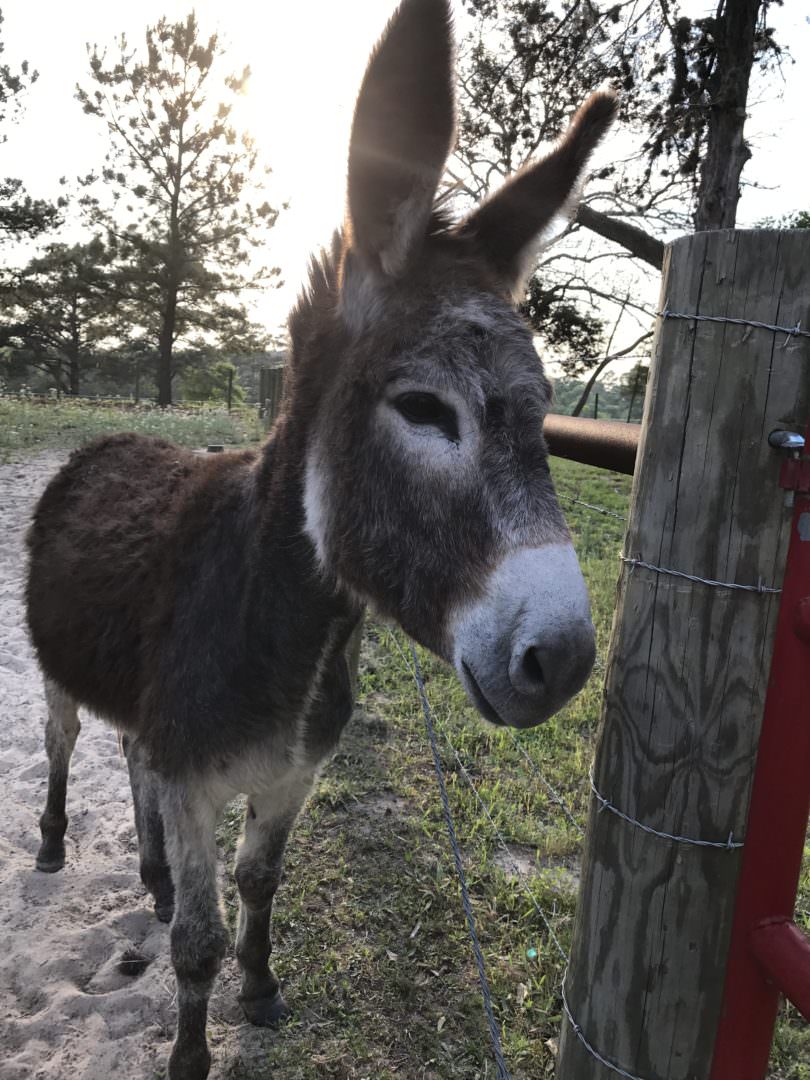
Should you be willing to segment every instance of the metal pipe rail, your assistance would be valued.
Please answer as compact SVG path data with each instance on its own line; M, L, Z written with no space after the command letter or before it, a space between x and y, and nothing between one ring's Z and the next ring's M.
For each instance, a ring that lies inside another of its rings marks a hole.
M610 420L601 420L555 414L548 414L545 419L544 431L550 454L582 463L630 475L634 472L641 429L639 425Z

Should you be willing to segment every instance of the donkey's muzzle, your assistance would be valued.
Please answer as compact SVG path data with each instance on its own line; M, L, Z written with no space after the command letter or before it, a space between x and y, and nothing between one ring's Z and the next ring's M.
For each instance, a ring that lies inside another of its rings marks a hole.
M453 629L455 665L467 694L480 713L494 723L520 727L532 727L549 718L583 687L591 671L595 657L595 639L586 588L571 544L557 544L539 548L523 549L508 556L491 575L484 596L458 614Z

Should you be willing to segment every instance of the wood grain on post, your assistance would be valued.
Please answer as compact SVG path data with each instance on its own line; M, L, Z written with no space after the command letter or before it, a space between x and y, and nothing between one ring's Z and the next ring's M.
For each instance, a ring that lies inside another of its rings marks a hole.
M599 792L627 816L665 834L717 842L743 841L779 600L778 595L717 588L622 563L594 778ZM802 431L810 413L810 338L733 324L659 318L624 550L626 556L719 582L780 587L789 535L790 513L778 481L781 457L766 444L770 431L779 427ZM741 851L679 843L648 834L592 801L567 987L568 1003L585 1039L606 1059L644 1080L707 1080L717 1026ZM665 253L661 306L672 312L724 316L810 330L810 230L702 232L674 242ZM615 1080L615 1074L590 1056L564 1017L558 1069L559 1080Z

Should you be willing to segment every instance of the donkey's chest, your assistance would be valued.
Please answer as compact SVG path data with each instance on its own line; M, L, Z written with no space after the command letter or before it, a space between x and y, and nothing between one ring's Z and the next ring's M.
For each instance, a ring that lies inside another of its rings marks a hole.
M197 773L214 771L221 780L226 797L239 793L258 794L275 788L296 773L313 776L334 751L344 727L352 715L353 697L347 662L342 650L334 652L335 637L339 630L336 626L327 636L306 681L284 679L284 673L274 666L258 676L234 678L227 693L216 693L211 682L202 684L183 710L187 746L197 732L202 738L194 754L200 755L192 767Z
M316 699L305 702L297 714L287 715L284 721L268 724L265 736L242 746L217 765L214 783L218 787L220 799L227 801L237 794L259 795L280 793L289 788L311 787L318 772L336 749L342 731L351 714L353 701L349 693L330 679Z

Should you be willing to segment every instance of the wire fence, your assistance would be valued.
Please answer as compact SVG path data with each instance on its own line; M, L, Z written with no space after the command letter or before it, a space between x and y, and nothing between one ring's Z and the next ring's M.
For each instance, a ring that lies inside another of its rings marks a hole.
M437 723L430 704L415 649L411 646L410 661L395 632L390 632L401 661L416 685L421 702L445 809L451 846L458 872L463 875L463 859L448 797L444 773L450 771L459 776L470 795L491 845L502 853L501 866L506 868L530 904L530 910L538 920L556 957L556 985L561 1015L584 1052L608 1072L628 1080L653 1080L628 1070L602 1053L589 1039L577 1017L567 984L569 954L566 947L571 921L570 912L559 912L554 902L550 908L538 899L537 879L518 864L514 849L498 822L498 815L488 801L464 756L455 745L446 723ZM535 781L544 790L553 809L581 841L585 831L574 810L518 736L508 727L504 735L516 752L526 778ZM631 825L668 842L683 843L733 850L743 845L732 835L724 840L706 840L680 836L657 830L623 813L595 788L592 770L588 770L590 789L601 809L617 815ZM559 497L578 512L601 518L610 542L621 544L627 517L613 509L582 498L578 489L557 492ZM499 1080L511 1076L503 1052L500 1029L494 1019L496 1010L481 957L481 972L483 993ZM462 889L468 921L475 946L481 950L475 931L474 913L465 884Z
M520 868L508 843L496 821L495 815L474 780L444 726L437 728L415 647L411 644L410 661L393 630L391 638L406 670L414 680L423 713L441 798L448 836L459 881L465 915L478 971L483 1003L499 1080L512 1080L503 1052L500 1028L495 1017L495 1009L464 870L464 862L450 805L445 777L446 765L438 746L437 732L490 828L494 840L506 857L506 862L540 920L563 966L563 974L559 981L561 1011L568 1021L575 1036L587 1053L609 1071L628 1080L646 1080L623 1068L603 1055L588 1041L569 1004L566 989L569 955L554 925L557 917L556 907L550 913L540 903L530 882ZM529 767L531 774L537 778L552 797L552 801L582 837L584 831L563 798L545 776L511 731L511 738Z
M511 871L539 919L563 966L563 974L559 981L559 995L562 1013L570 1024L575 1036L587 1052L605 1068L627 1080L644 1080L603 1056L587 1039L570 1006L566 992L566 981L569 956L555 925L558 917L556 906L549 913L538 900L534 889L515 859L512 849L496 821L496 816L475 782L445 727L437 725L429 700L416 649L411 645L409 659L395 632L390 631L391 639L404 667L414 681L422 709L440 792L444 815L480 982L483 1003L499 1080L512 1080L503 1052L500 1028L495 1017L495 1009L464 870L464 861L451 809L445 777L447 765L438 746L437 731L454 765L454 769L460 774L491 831L493 840L506 856L506 865ZM584 831L561 795L545 776L514 734L510 732L510 738L529 768L529 772L541 783L560 812L582 837Z
M626 525L627 521L627 516L610 509L593 504L566 493L558 491L557 494L559 499L570 505L574 505L579 506L591 512L620 521Z

